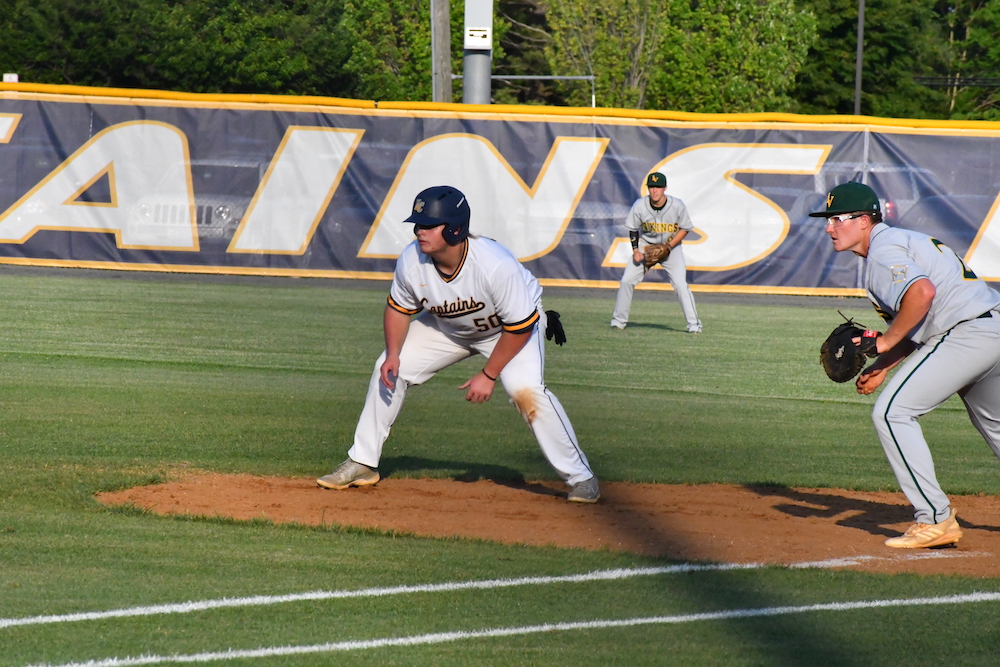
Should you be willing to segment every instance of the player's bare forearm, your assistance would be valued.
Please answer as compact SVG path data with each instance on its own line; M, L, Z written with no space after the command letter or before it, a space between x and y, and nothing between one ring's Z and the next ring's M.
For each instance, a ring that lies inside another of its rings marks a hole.
M916 348L915 344L909 339L905 339L887 352L879 356L877 360L862 372L856 382L857 392L863 394L871 394L880 386L887 376L888 372L896 366Z
M523 333L514 333L503 331L492 353L484 366L484 370L492 377L498 377L503 368L523 349L530 339L531 331Z
M909 333L915 329L927 315L937 291L929 279L920 279L911 285L905 293L901 301L899 310L889 327L876 341L876 348L880 353L892 350L898 345L910 346L902 356L905 357L913 349L908 337Z
M466 399L475 403L481 403L489 400L495 387L496 380L503 369L524 347L531 338L531 332L517 334L505 331L502 332L498 341L482 370L467 381L459 388L468 389Z
M679 246L682 242L684 238L688 235L688 230L684 229L680 229L672 238L670 244L671 248L675 248Z
M400 358L400 353L407 334L410 322L410 316L400 312L389 306L385 307L383 322L386 345L386 358L380 368L380 378L383 385L390 389L394 389L399 370Z

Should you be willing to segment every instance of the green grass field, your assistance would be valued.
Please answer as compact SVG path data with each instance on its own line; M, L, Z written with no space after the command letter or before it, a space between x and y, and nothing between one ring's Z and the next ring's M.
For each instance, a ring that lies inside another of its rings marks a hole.
M374 360L382 348L381 315L387 285L300 281L52 275L0 272L4 316L0 334L0 667L206 663L268 667L342 664L437 665L994 665L998 662L997 600L866 608L854 603L1000 591L1000 580L772 568L652 573L607 580L552 581L469 588L467 582L578 575L604 570L671 566L670 562L619 553L505 546L463 539L437 540L335 527L320 528L204 519L169 519L138 511L105 509L93 500L93 493L166 479L181 468L291 476L323 475L346 455ZM548 290L544 306L560 311L570 342L547 348L547 382L565 406L591 462L601 479L640 482L770 484L875 490L897 488L869 421L872 399L827 381L818 363L818 344L839 319L836 309L876 326L875 313L859 299L698 298L705 334L687 335L673 294L637 296L630 328L618 334L608 327L614 292ZM484 406L467 405L458 386L482 364L476 359L453 367L411 394L386 448L381 471L396 476L555 480L529 432L502 393ZM1000 467L954 398L923 420L947 492L1000 494ZM224 599L246 601L228 607L77 619L65 615ZM253 597L387 589L391 593L292 600ZM405 592L396 587L438 584L441 590ZM807 609L835 602L844 608Z

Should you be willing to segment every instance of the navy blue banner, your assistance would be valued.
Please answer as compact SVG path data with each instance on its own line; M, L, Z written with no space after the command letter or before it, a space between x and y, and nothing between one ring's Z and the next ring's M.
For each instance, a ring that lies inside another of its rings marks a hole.
M889 223L929 233L954 248L981 277L1000 281L1000 224L995 225L1000 178L1000 127L904 127L901 121L861 124L735 121L726 117L700 116L695 120L559 115L522 107L515 113L468 112L453 104L436 110L385 109L217 100L196 101L56 95L7 91L0 96L0 263L307 276L387 277L401 248L412 240L412 229L403 223L416 193L431 185L452 184L467 194L472 211L472 231L504 242L543 282L608 287L617 281L630 252L623 220L649 172L660 171L668 176L668 192L686 203L696 229L684 242L692 286L701 290L836 293L858 288L858 258L834 253L820 221L809 218L832 186L851 179L867 182L880 194ZM660 270L647 279L647 285L667 283Z

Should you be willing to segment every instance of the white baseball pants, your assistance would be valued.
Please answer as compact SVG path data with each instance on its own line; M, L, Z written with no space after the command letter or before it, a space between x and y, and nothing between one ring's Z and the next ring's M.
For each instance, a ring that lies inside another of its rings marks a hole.
M436 317L425 313L411 321L401 352L399 373L394 390L387 389L380 381L380 368L386 356L384 351L376 362L369 386L365 404L356 429L354 443L347 455L355 461L374 468L378 467L384 443L402 407L408 388L424 383L441 370L476 353L489 357L500 335L485 340L471 341L450 337L438 328ZM544 337L545 317L542 311L542 318L530 335L530 340L500 373L498 380L534 434L545 457L560 476L571 486L594 476L569 420L556 396L544 386Z

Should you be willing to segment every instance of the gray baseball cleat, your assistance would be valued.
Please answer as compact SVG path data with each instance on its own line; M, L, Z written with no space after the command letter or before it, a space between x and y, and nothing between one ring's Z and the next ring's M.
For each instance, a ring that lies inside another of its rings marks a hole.
M596 503L600 497L599 485L596 476L573 485L567 497L567 501L582 503Z
M354 486L364 486L376 484L380 479L378 471L356 462L348 457L333 473L321 477L316 480L318 486L329 489L342 490Z

